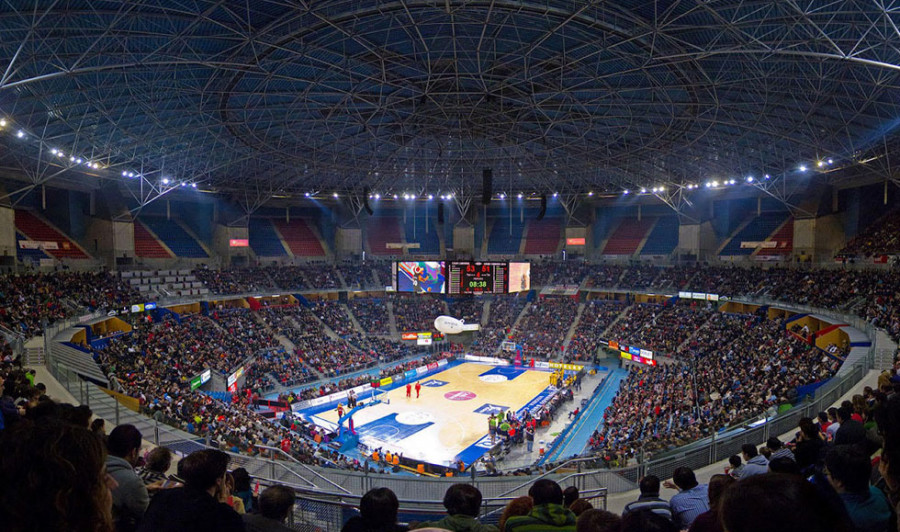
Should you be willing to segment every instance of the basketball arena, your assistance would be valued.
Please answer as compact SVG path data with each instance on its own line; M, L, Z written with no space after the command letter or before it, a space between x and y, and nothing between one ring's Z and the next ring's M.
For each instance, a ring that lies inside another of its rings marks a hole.
M200 529L220 519L250 530L258 518L303 531L403 530L446 518L459 483L477 488L477 510L465 522L512 531L558 506L569 530L642 530L628 505L641 498L665 499L668 526L687 530L700 513L729 530L772 530L807 515L832 516L831 529L888 530L898 501L900 432L900 180L895 168L900 160L900 16L884 2L502 2L199 2L188 4L141 2L12 2L0 7L0 485L0 520L12 530L98 530ZM230 505L213 518L189 505L204 493ZM577 490L576 505L545 501L544 484ZM771 509L765 491L797 494L796 512ZM696 509L678 510L685 492L702 487ZM216 468L216 487L196 485L201 467ZM387 509L367 515L369 497L387 497ZM534 510L508 517L524 495ZM274 494L292 503L267 515ZM750 523L739 514L775 516Z

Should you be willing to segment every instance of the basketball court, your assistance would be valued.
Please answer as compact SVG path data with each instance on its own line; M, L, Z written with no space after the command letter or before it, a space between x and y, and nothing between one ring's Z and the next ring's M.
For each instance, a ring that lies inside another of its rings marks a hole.
M443 371L423 376L419 381L421 385L420 397L416 398L415 381L410 398L406 397L406 382L383 389L387 393L378 395L382 403L358 410L353 417L354 425L362 443L371 448L382 448L393 453L401 453L404 457L440 465L451 465L460 459L469 466L491 447L487 419L490 414L511 409L518 413L535 409L550 399L555 389L549 386L550 371L529 369L512 366L498 366L469 362L453 362ZM338 417L335 402L331 404L298 411L300 415L317 425L332 429L336 428ZM371 398L369 393L359 395L360 402L368 402Z

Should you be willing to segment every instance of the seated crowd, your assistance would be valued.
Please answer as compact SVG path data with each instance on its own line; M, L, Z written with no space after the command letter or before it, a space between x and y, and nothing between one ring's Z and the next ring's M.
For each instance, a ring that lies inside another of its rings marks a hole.
M390 320L387 310L385 298L355 298L348 301L348 306L364 331L370 335L381 335L385 336L390 335Z
M397 328L399 332L421 332L434 330L434 320L439 316L447 313L443 301L437 298L425 295L416 294L414 295L393 295L390 299Z
M753 316L716 313L678 353L678 362L631 369L615 398L604 414L605 425L595 433L590 443L599 454L610 457L637 456L641 447L646 456L677 447L710 435L730 425L765 414L774 415L779 405L794 401L797 387L827 379L837 370L838 363L782 329L779 323Z
M106 272L57 272L52 274L38 274L0 275L0 325L30 337L41 333L44 321L53 322L79 315L85 311L118 309L144 299L139 294L113 274Z
M537 358L549 358L560 351L569 329L575 318L578 306L577 301L571 298L555 297L542 297L531 303L527 311L513 331L513 341L522 346L527 356Z
M624 306L620 301L591 300L585 303L585 307L577 324L572 338L565 352L565 359L569 361L574 360L579 361L592 359L601 345L599 340L605 337L604 333L618 316L622 313Z

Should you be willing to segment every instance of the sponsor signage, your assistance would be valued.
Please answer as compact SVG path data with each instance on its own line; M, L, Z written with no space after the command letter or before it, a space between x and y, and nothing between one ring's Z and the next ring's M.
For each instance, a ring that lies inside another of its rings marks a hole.
M143 304L135 304L131 306L131 313L139 313L144 311L145 309L145 305Z
M211 371L209 368L202 372L202 373L191 378L190 383L191 391L195 390L207 382L211 379Z
M244 373L244 368L245 367L241 366L230 376L227 379L226 385L230 387L235 384L238 380Z
M249 239L229 239L229 247L242 248L249 247Z
M155 302L149 302L144 304L144 308L146 311L153 310L157 308L157 303Z
M548 366L552 369L562 369L568 371L573 371L577 372L582 370L583 366L578 365L574 364L567 364L554 362L550 362Z
M412 332L408 332L406 333L402 333L401 337L403 341L404 340L416 340L418 337L418 333Z
M58 243L50 241L40 241L22 240L18 242L21 249L38 250L55 250L59 249Z
M433 341L431 332L423 332L417 334L417 345L423 346L426 345L431 345Z
M584 246L586 243L586 239L583 237L578 237L576 238L567 238L566 240L566 244L570 246Z

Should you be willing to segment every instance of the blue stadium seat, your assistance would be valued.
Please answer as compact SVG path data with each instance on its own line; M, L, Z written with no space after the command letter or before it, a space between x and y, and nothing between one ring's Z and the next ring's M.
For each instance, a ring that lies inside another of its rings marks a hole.
M511 227L509 217L501 217L495 219L489 235L488 246L488 254L497 255L509 255L518 254L524 230L524 225L514 220Z
M766 213L754 218L751 222L733 236L731 240L727 243L719 254L722 256L751 255L755 248L741 248L741 242L758 242L763 241L767 238L783 224L788 217L788 213Z
M178 257L191 258L207 258L208 256L202 246L175 221L156 217L139 219L143 223Z
M251 218L249 221L249 226L248 230L250 247L258 257L277 257L288 256L270 220L262 218Z
M644 246L641 250L641 255L668 255L672 253L677 246L679 237L679 223L677 217L672 216L668 217L661 217L648 235Z
M436 225L430 221L427 234L425 228L424 220L410 217L404 226L406 242L411 243L419 243L420 247L416 250L411 250L411 254L440 254L440 242Z

